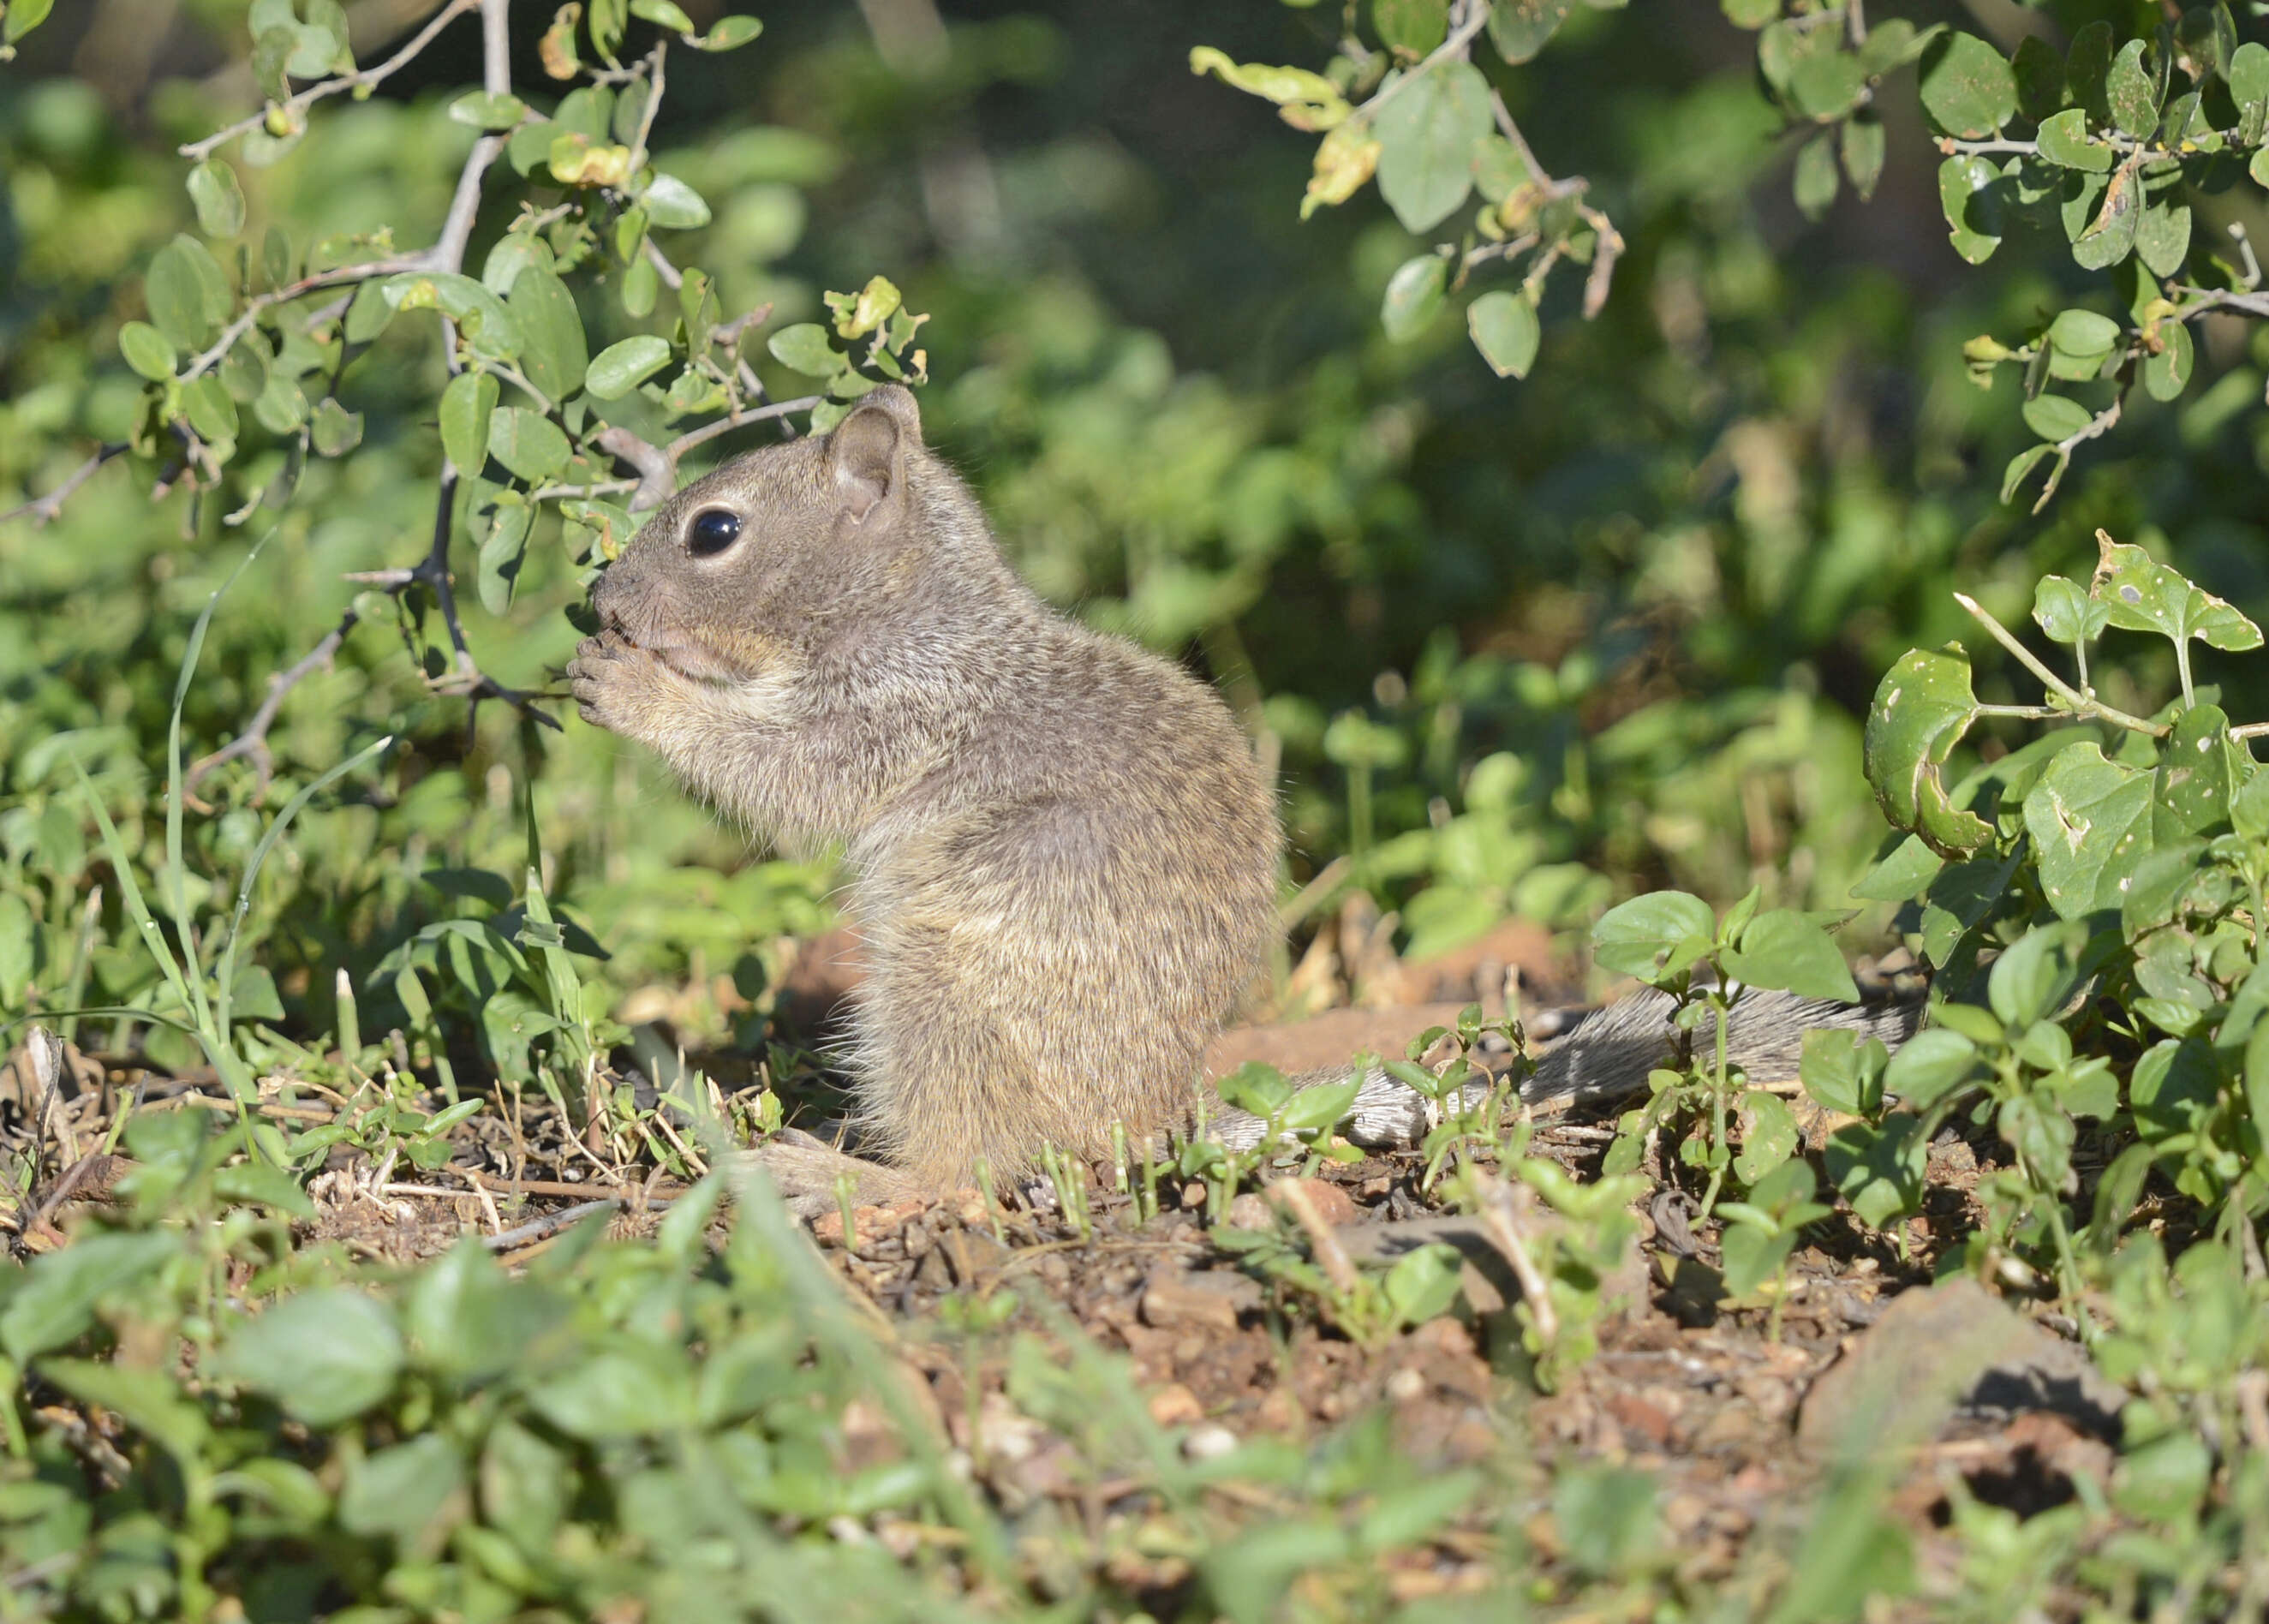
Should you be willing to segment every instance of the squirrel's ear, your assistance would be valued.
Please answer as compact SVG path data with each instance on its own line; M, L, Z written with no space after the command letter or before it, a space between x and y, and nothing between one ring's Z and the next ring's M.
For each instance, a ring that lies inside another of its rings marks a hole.
M906 449L920 444L919 416L912 393L898 386L885 386L870 392L830 435L827 454L838 498L854 520L862 520L875 507L897 495L904 484Z

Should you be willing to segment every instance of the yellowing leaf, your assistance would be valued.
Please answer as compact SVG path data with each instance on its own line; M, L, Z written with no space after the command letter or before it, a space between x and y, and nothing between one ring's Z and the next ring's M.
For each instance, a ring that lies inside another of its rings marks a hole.
M1320 205L1335 206L1348 200L1373 177L1381 144L1362 124L1341 123L1325 136L1315 154L1312 171L1301 206L1301 218L1306 218Z

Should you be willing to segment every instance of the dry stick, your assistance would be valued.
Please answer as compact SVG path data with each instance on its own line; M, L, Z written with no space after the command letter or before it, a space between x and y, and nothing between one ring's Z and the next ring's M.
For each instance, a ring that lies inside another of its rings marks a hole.
M318 100L360 86L378 85L415 58L449 22L484 4L484 0L450 0L400 51L380 65L320 82L297 92L277 106L288 114L301 112ZM205 159L215 149L264 123L269 109L261 110L201 140L179 146L178 154L198 161Z
M1291 1213L1307 1236L1318 1264L1334 1289L1351 1295L1362 1286L1360 1273L1333 1231L1333 1227L1322 1218L1306 1188L1299 1180L1289 1180L1271 1187L1271 1193Z
M1548 1282L1529 1253L1520 1233L1519 1218L1525 1207L1534 1201L1534 1194L1527 1185L1511 1187L1500 1177L1493 1177L1483 1188L1480 1216L1489 1238L1511 1267L1529 1307L1540 1343L1548 1348L1556 1342L1559 1327Z
M263 797L272 777L272 757L266 738L286 694L319 668L328 668L344 639L359 621L358 611L350 607L337 625L294 666L270 675L268 694L241 734L231 742L192 764L184 775L181 787L185 801L192 801L196 786L207 774L229 760L248 757L253 760L257 777L252 800L255 805Z
M484 1237L483 1245L492 1251L508 1251L543 1238L570 1226L594 1213L620 1207L624 1203L618 1199L610 1198L572 1207L501 1233Z
M60 515L63 504L104 465L129 448L125 442L106 442L61 483L45 495L26 501L0 514L0 526L19 518L30 517L35 528L43 528Z
M1985 630L2050 690L2065 698L2078 713L2091 715L2155 738L2168 736L2171 729L2166 726L2147 721L2105 704L2090 694L2086 696L2054 675L1971 596L1956 590L1952 595Z

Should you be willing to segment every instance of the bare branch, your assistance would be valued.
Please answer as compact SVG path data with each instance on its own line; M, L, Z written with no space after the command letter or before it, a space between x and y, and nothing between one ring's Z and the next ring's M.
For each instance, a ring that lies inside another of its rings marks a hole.
M2166 737L2171 730L2167 726L2141 719L2108 705L2090 694L2083 694L2057 676L1973 598L1956 591L1954 598L2006 649L2051 690L2065 700L2076 714L2095 717L2154 737Z
M206 775L230 760L250 758L257 776L252 800L256 804L263 797L272 777L273 761L266 739L286 694L318 669L329 668L342 643L359 621L359 612L350 607L340 622L292 667L270 675L268 694L240 734L217 750L192 764L183 774L182 793L186 802L196 806L195 789Z
M358 87L377 85L421 54L437 34L451 22L483 4L483 0L449 0L400 51L379 65L316 83L299 92L277 106L289 116L295 116L319 100ZM223 144L264 124L270 109L263 109L202 139L181 145L176 150L182 156L200 162Z
M644 511L658 506L675 491L676 458L670 453L649 442L625 427L613 424L595 437L592 443L637 470L639 476L630 505L632 511Z
M737 427L814 409L824 402L824 396L804 396L738 411L679 437L665 449L674 461L694 447Z
M628 168L634 176L647 161L648 142L664 91L665 82L664 65L668 41L666 38L657 41L649 56L648 90L641 110L640 122L632 145Z
M0 514L0 526L22 517L31 519L35 528L43 528L59 516L64 503L107 462L129 449L125 442L106 442L50 491Z

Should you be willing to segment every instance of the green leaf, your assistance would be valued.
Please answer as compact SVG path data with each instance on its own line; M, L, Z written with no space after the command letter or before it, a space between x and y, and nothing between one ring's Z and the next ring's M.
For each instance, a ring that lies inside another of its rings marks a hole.
M1890 1058L1883 1078L1886 1089L1913 1108L1924 1110L1965 1083L1977 1068L1977 1050L1971 1039L1958 1032L1933 1027L1916 1034Z
M1633 898L1608 911L1593 928L1593 960L1604 969L1659 985L1676 977L1711 949L1716 919L1708 904L1696 897L1681 891L1660 891Z
M509 609L522 565L533 515L532 508L520 503L500 503L491 515L478 552L477 592L484 610L500 617Z
M2036 35L2029 33L2020 40L2011 57L2012 73L2016 83L2019 113L2037 124L2045 122L2065 106L2068 94L2063 63L2053 49Z
M431 1526L442 1517L463 1485L463 1464L455 1443L445 1435L434 1431L358 1458L350 1457L337 1508L339 1524L349 1533L366 1536L388 1535L406 1544L431 1539ZM449 1521L462 1520L466 1509L461 1502Z
M1388 1305L1400 1326L1415 1326L1448 1312L1456 1301L1460 1283L1463 1259L1453 1247L1433 1243L1410 1251L1392 1266L1381 1284Z
M1920 1209L1927 1149L1918 1118L1903 1113L1888 1118L1880 1126L1861 1123L1848 1124L1831 1135L1822 1159L1829 1178L1863 1222L1878 1229Z
M1448 0L1373 0L1371 13L1373 26L1382 42L1415 58L1423 56L1443 43L1447 33Z
M281 1300L224 1342L213 1363L216 1374L273 1397L296 1418L313 1427L337 1426L372 1407L390 1391L405 1360L403 1340L390 1308L364 1292L341 1287L314 1288Z
M1840 154L1844 173L1862 201L1871 199L1881 177L1886 157L1886 134L1881 121L1870 112L1861 111L1843 122L1840 136Z
M1807 218L1816 220L1823 217L1834 202L1840 186L1836 151L1836 135L1825 131L1800 147L1792 171L1792 196L1800 210Z
M713 216L708 203L690 185L675 176L658 173L639 197L654 226L667 229L692 229L708 225Z
M1778 18L1781 7L1781 0L1721 0L1721 7L1727 19L1738 27L1752 31L1761 28Z
M527 377L557 405L582 387L588 359L587 338L573 296L562 280L547 268L531 263L522 268L513 280L507 303L521 336L521 360Z
M2156 333L2162 347L2154 353L2146 353L2141 370L2146 391L2153 399L2163 402L2175 400L2184 392L2193 372L2195 358L2194 345L2188 324L2169 319L2160 323Z
M242 231L246 210L245 199L233 168L222 159L210 159L194 167L188 177L188 188L203 230L207 235L220 239L233 239Z
M2155 133L2161 118L2160 88L2143 63L2148 42L2140 38L2127 41L2110 64L2105 79L2106 106L2114 122L2124 134L2139 138Z
M1793 910L1774 910L1757 916L1742 932L1738 948L1725 953L1723 961L1727 972L1754 987L1790 991L1800 996L1856 1002L1859 993L1844 958L1825 930Z
M1360 1079L1351 1079L1343 1082L1312 1085L1295 1093L1283 1108L1280 1125L1286 1133L1299 1133L1326 1130L1339 1121L1351 1109L1360 1085Z
M1974 815L1951 805L1942 775L1945 763L1977 713L1968 659L1957 643L1942 651L1915 650L1902 657L1883 678L1871 707L1865 734L1865 771L1885 814L1894 826L1917 834L1934 851L1948 858L1962 858L1992 838L1993 828Z
M151 324L138 321L125 322L119 333L120 351L134 372L151 381L167 381L173 377L179 359L175 348Z
M2186 264L2191 242L2192 215L2189 204L2163 200L2147 204L2140 212L2135 226L2134 250L2145 267L2162 278L2173 278Z
M1824 1108L1845 1115L1872 1118L1881 1111L1884 1075L1888 1052L1881 1039L1868 1038L1863 1043L1856 1031L1840 1028L1817 1028L1804 1033L1800 1076L1807 1095Z
M2066 577L2052 575L2042 579L2036 587L2032 617L2051 640L2069 646L2091 641L2100 636L2107 623L2108 609Z
M1736 1223L1727 1226L1720 1239L1724 1283L1729 1294L1739 1298L1751 1295L1778 1273L1800 1236L1795 1231L1771 1234L1762 1228ZM1724 1202L1718 1210L1729 1213L1736 1204Z
M1448 263L1438 255L1426 253L1406 261L1390 278L1381 304L1380 321L1388 338L1399 343L1408 342L1423 332L1442 308Z
M1606 1578L1629 1570L1659 1547L1654 1481L1649 1473L1617 1465L1576 1466L1562 1473L1553 1485L1552 1507L1554 1524L1569 1561L1583 1574Z
M2009 1030L2021 1030L2057 1013L2077 986L2077 954L2081 942L2074 937L2075 926L2037 926L1996 957L1988 981L1989 1001L1994 1014Z
M1999 500L2006 504L2014 500L2023 481L2036 466L2053 456L2059 455L2055 446L2041 443L2014 456L2006 467L1999 493ZM2045 489L2042 499L2046 501Z
M2087 111L2076 107L2064 110L2042 122L2036 135L2040 153L2044 160L2063 167L2096 173L2109 172L2117 159L2115 148L2089 139Z
M2044 393L2024 402L2021 413L2027 425L2044 440L2058 443L2084 431L2093 420L2095 413L2066 396Z
M46 19L52 8L53 0L11 0L0 26L0 41L11 46Z
M1477 351L1498 377L1525 378L1536 356L1541 331L1535 309L1526 298L1503 289L1481 294L1467 308L1468 332Z
M847 363L831 346L826 328L816 323L797 323L779 330L767 340L769 353L790 369L808 376L825 377L843 368Z
M1837 120L1855 108L1866 89L1866 76L1859 57L1833 47L1808 52L1793 62L1789 76L1789 93L1799 114L1822 122Z
M194 432L210 446L234 441L240 426L236 405L218 377L208 372L183 387L181 393L182 411Z
M1741 1096L1741 1111L1744 1119L1741 1151L1734 1157L1734 1171L1745 1185L1753 1185L1787 1162L1801 1137L1795 1117L1788 1105L1775 1094L1754 1089Z
M489 453L520 478L532 484L541 484L565 468L573 449L565 433L541 414L529 409L509 407L496 410L490 418Z
M520 336L514 318L504 301L477 280L462 275L444 272L411 272L395 277L378 285L384 302L395 310L436 309L457 321L463 336L479 353L500 359L514 359L519 352Z
M161 334L182 351L203 350L233 312L234 301L226 279L209 251L197 240L184 235L176 237L154 255L144 285L152 321Z
M1918 897L1945 867L1947 860L1932 851L1918 836L1906 835L1854 885L1850 895L1858 901L1903 902Z
M2175 639L2196 638L2226 652L2243 652L2263 646L2263 634L2258 625L2223 600L2200 590L2175 571L2154 561L2140 546L2103 542L2091 593L2105 604L2110 626L2156 632Z
M97 1231L77 1237L67 1246L33 1259L0 1310L0 1346L19 1369L34 1356L69 1344L92 1327L98 1305L113 1294L129 1288L183 1253L181 1236L170 1231L107 1232Z
M439 410L440 430L443 449L452 466L462 475L477 476L487 461L491 417L499 399L499 385L493 374L469 368L451 380L443 391Z
M2009 63L1992 45L1967 33L1951 32L1936 39L1924 54L1918 84L1922 103L1933 123L1942 133L1963 139L1981 139L1993 135L2015 116L2018 103L2016 78Z
M204 1414L165 1370L90 1361L55 1359L41 1362L39 1375L77 1399L111 1412L156 1443L187 1470L194 1471L210 1437L211 1428Z
M2251 771L2250 757L2241 744L2230 738L2228 716L2216 705L2201 703L2180 714L2164 744L2154 786L2154 808L2152 829L2154 844L2214 832L2228 823L2235 786L2245 781Z
M2269 100L2269 47L2250 41L2238 46L2231 55L2225 78L2232 98L2240 108Z
M672 352L669 344L655 336L639 335L612 344L591 360L585 380L586 391L598 400L619 399L668 365Z
M1949 239L1956 252L1970 264L1983 263L1999 245L2004 226L2005 206L2000 172L1984 158L1973 155L1947 158L1939 169L1939 191L1943 212L1949 226Z
M1516 65L1532 60L1556 32L1572 8L1573 0L1490 0L1488 28L1491 42L1506 63Z
M733 49L754 41L761 33L763 26L759 18L743 15L730 15L721 18L711 28L708 33L694 41L699 48L708 51L722 51Z
M2121 329L2117 322L2099 314L2078 308L2062 310L2046 330L2049 343L2068 354L2082 357L2100 357L2110 351L2119 340Z
M342 456L360 443L364 426L362 414L347 412L335 398L326 396L316 407L313 416L311 435L314 446L319 454L328 457Z
M1405 227L1415 234L1428 232L1460 206L1471 190L1471 162L1475 142L1489 131L1491 121L1487 81L1471 63L1452 61L1402 82L1374 118L1374 130L1381 144L1377 170L1378 190Z
M457 97L448 107L448 116L456 122L486 131L509 130L518 126L528 112L526 104L517 96L507 92L499 93L471 92Z
M682 35L694 33L694 25L683 9L672 0L630 0L632 15Z
M2076 743L2058 753L2022 804L2025 823L2034 841L2043 892L2062 919L2080 919L2096 911L2118 908L2121 882L2148 846L2153 775L2107 759L2093 741Z

